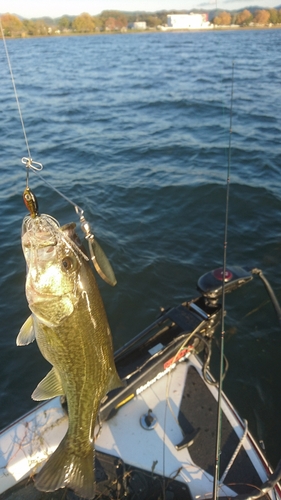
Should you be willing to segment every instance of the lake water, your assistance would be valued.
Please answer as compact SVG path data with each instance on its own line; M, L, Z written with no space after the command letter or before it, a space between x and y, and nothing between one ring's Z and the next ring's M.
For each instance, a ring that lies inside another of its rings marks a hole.
M13 40L7 41L32 158L44 164L44 178L85 210L85 214L112 263L119 284L113 289L99 280L116 348L135 335L157 317L160 306L171 306L196 295L196 283L200 275L222 264L225 209L225 189L229 148L229 114L232 79L232 65L234 61L234 84L229 221L227 260L229 264L262 268L281 301L281 274L280 261L281 239L281 30L256 31L154 33ZM49 369L35 345L16 347L15 340L20 327L29 314L24 291L25 267L20 240L22 219L26 213L22 200L26 173L21 158L27 154L3 44L0 48L0 150L1 154L0 197L0 260L1 264L0 287L0 428L35 406L29 395ZM258 440L263 440L269 461L275 466L281 455L281 332L272 306L262 283L257 279L226 297L227 318L225 348L230 367L224 388ZM31 173L30 186L37 196L41 212L50 214L63 223L78 220L73 207L51 189L37 176Z

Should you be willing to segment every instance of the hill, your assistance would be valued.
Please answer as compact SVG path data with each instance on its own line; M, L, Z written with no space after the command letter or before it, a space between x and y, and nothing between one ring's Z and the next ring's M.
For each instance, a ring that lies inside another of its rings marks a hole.
M187 9L189 10L183 9L182 10L176 9L171 9L167 10L163 9L154 11L150 11L138 10L134 11L114 10L105 10L101 12L101 13L93 17L98 17L103 16L109 13L117 13L122 14L130 18L137 18L145 16L162 16L174 13L175 14L188 14L192 12L195 13L208 13L210 19L216 16L221 12L226 11L233 15L234 14L241 12L246 9L253 14L258 10L270 10L267 6L262 7L260 6L250 6L248 7L244 7L240 9L231 10L219 8L205 9L201 8ZM28 20L35 21L41 21L45 22L48 26L53 26L57 25L62 18L66 18L69 20L70 24L77 16L65 14L59 17L53 18L49 16L45 16L37 18L31 18ZM17 17L22 21L28 19L14 13L12 15ZM281 11L281 4L273 8ZM4 13L0 13L1 17Z

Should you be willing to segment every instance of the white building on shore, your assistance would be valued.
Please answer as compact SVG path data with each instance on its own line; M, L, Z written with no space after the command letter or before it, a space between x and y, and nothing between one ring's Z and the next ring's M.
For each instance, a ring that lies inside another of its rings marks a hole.
M208 20L208 14L199 14L191 13L189 14L175 14L167 15L167 22L168 28L173 29L205 29L213 27Z
M135 21L137 22L130 23L128 26L129 29L144 30L146 30L146 22L140 21Z

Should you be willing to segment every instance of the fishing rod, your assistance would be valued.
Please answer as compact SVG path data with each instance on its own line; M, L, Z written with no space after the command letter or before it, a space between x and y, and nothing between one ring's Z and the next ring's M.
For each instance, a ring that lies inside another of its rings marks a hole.
M220 353L219 375L217 411L216 434L215 459L213 490L213 500L217 500L218 496L218 491L220 471L221 440L221 431L222 411L221 407L223 386L224 360L224 349L225 327L224 322L225 300L225 284L227 268L226 269L227 255L228 222L230 186L231 149L232 127L233 107L234 85L234 61L232 64L232 81L231 88L230 111L229 139L228 152L227 177L226 182L225 222L224 231L223 260L222 285L222 298L221 321Z

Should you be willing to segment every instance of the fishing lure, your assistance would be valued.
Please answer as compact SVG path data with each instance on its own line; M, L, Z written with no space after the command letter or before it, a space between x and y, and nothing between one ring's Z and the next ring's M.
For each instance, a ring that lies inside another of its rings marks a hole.
M28 186L24 189L23 198L25 205L30 212L32 218L34 218L38 216L39 215L38 210L38 204L37 199L33 192L32 192Z
M86 220L82 211L80 214L80 220L81 228L85 235L85 238L88 242L90 256L93 264L96 270L102 279L111 286L115 286L117 282L114 272L110 263L104 252L95 237L91 230L90 224ZM77 214L78 212L77 208L76 210Z
M90 225L85 218L84 213L85 212L76 205L75 207L77 215L80 215L80 222L81 228L83 232L88 243L90 256L92 262L96 270L100 276L104 281L112 286L115 286L117 282L114 272L110 263L104 252L92 232ZM33 219L39 216L37 199L35 195L28 186L24 189L23 198L25 205L29 211Z

